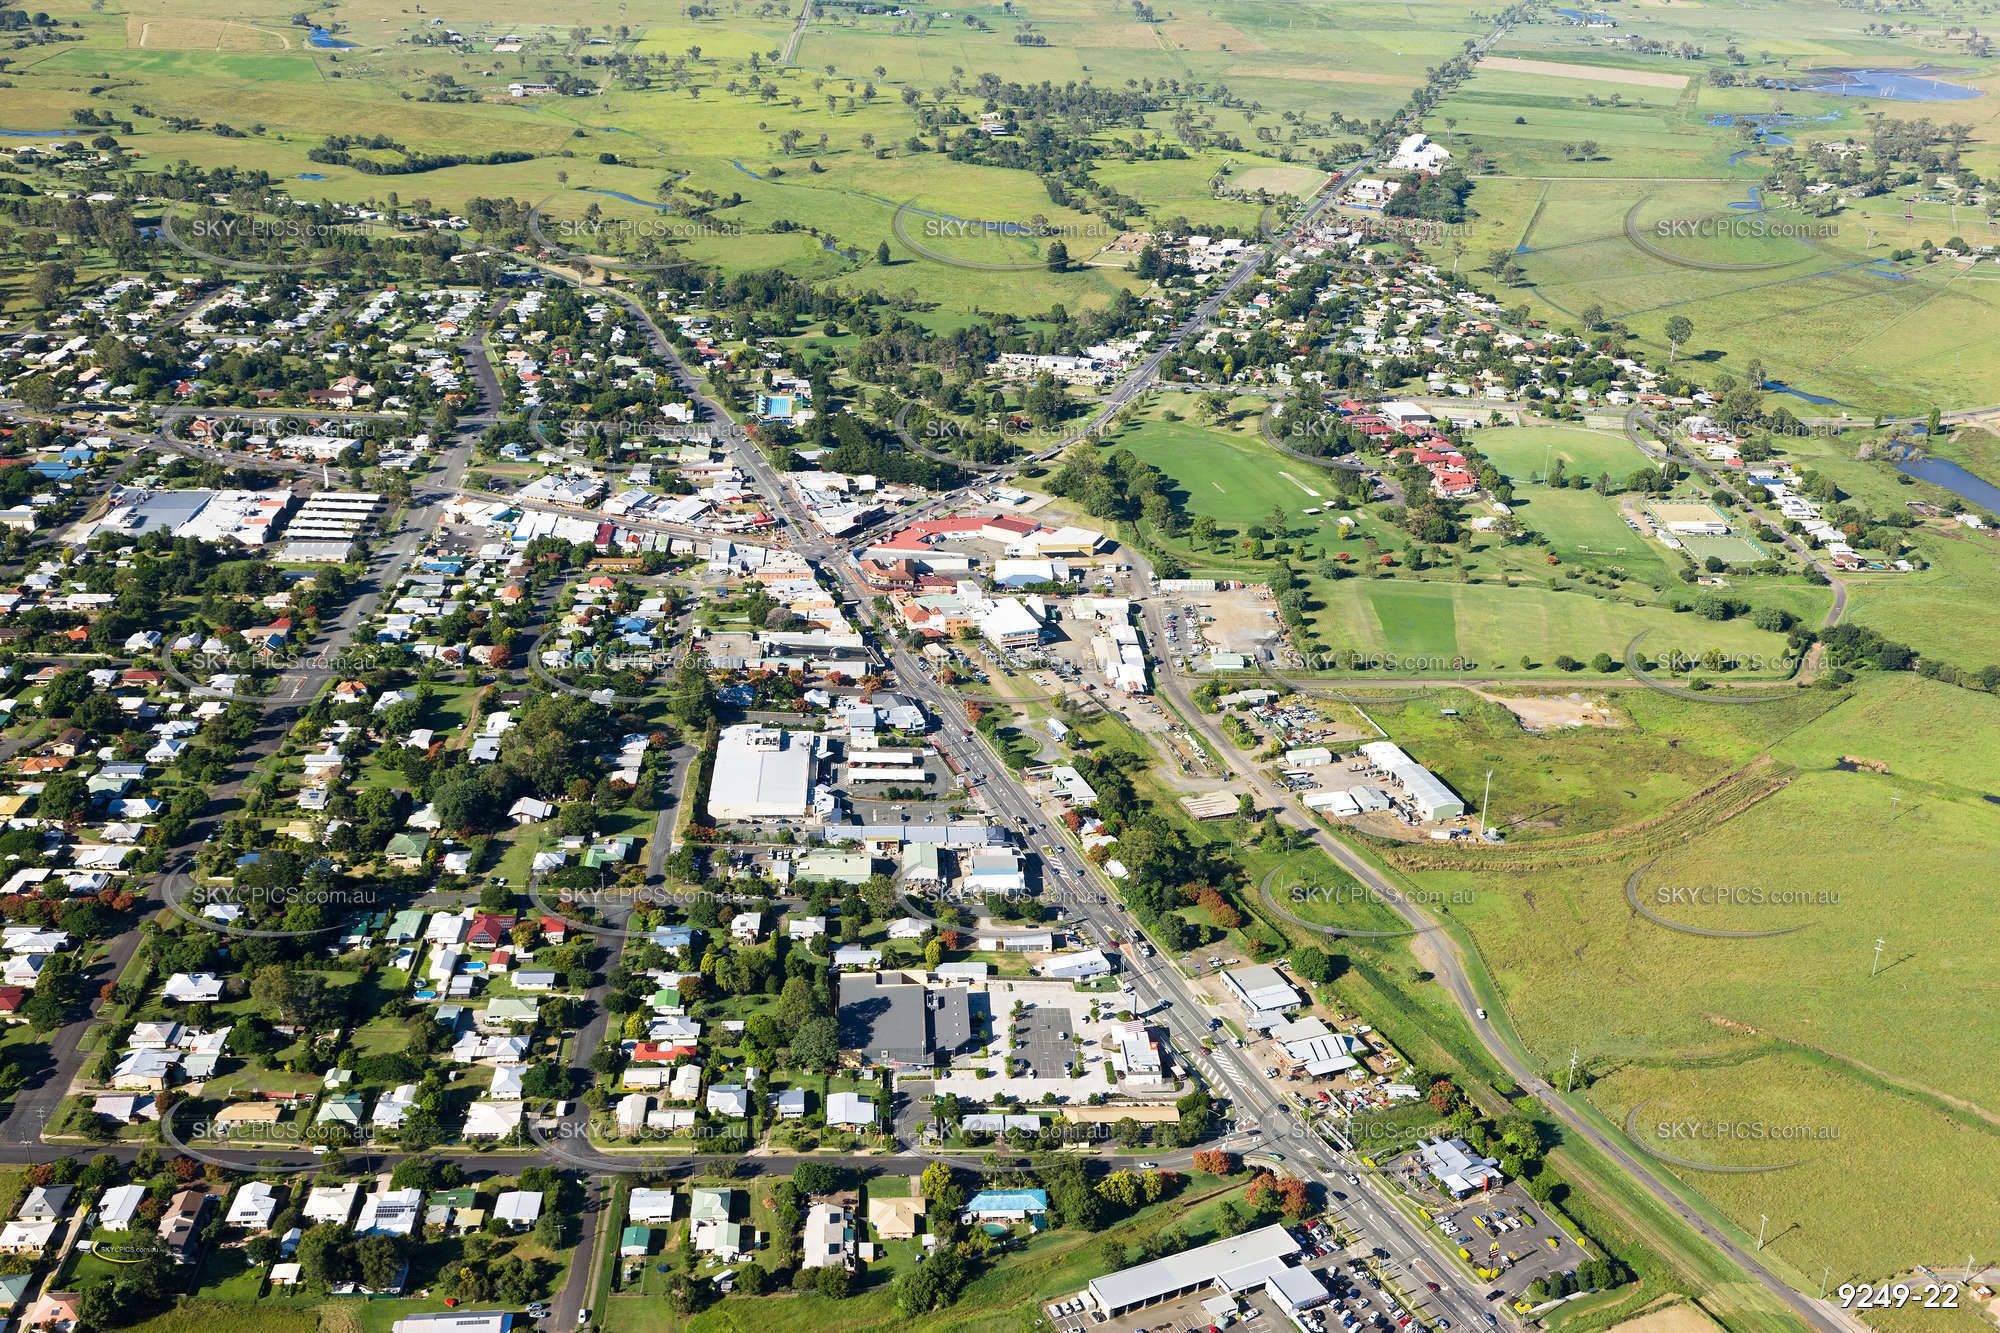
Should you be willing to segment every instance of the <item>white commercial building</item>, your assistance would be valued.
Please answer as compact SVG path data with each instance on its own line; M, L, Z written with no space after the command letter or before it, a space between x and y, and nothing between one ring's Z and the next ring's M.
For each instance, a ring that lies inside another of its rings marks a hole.
M1361 746L1360 752L1371 764L1387 773L1402 785L1411 805L1422 820L1435 822L1465 814L1465 804L1446 785L1392 742L1378 741Z
M1261 1031L1283 1021L1283 1011L1300 1005L1304 1000L1276 969L1268 965L1254 965L1223 972L1224 982L1233 994L1251 1013L1251 1025Z
M1505 1182L1496 1160L1477 1156L1463 1139L1433 1141L1421 1146L1418 1155L1426 1170L1441 1188L1457 1199L1482 1189L1490 1189Z
M1285 1261L1299 1252L1299 1244L1283 1227L1276 1224L1093 1279L1087 1286L1087 1297L1099 1312L1110 1318L1213 1286L1231 1295L1266 1287L1281 1274L1295 1274ZM1293 1277L1284 1280L1302 1288Z
M709 817L717 823L806 818L812 811L811 791L818 757L818 738L810 733L784 731L751 723L723 729L719 740L708 804Z

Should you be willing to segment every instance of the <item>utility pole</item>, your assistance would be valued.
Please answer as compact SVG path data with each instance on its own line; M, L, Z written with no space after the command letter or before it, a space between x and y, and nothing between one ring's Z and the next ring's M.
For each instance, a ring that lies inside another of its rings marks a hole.
M1760 1252L1764 1248L1765 1240L1765 1231L1768 1221L1768 1217L1764 1215L1760 1215L1760 1230L1757 1244L1757 1248Z
M1578 1061L1578 1052L1574 1047L1570 1058L1568 1075L1566 1081L1565 1095L1569 1095L1573 1090L1574 1075Z
M1480 820L1480 835L1483 841L1487 833L1487 810L1490 797L1490 790L1492 771L1488 770L1485 777L1485 788L1482 796Z
M1879 970L1880 955L1884 945L1884 941L1878 937L1874 947L1874 961L1871 967L1871 979L1875 976Z

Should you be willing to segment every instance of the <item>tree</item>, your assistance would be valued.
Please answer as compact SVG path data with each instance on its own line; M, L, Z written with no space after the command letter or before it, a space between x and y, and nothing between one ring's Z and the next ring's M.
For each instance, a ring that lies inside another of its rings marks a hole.
M1665 322L1664 331L1670 345L1669 364L1676 359L1678 346L1686 342L1694 332L1693 322L1686 315L1676 314L1669 317Z
M433 789L432 804L442 824L447 828L464 833L475 833L489 830L498 823L499 804L492 791L477 778L467 776L440 783Z
M331 1011L326 979L323 975L279 964L271 964L258 969L251 981L251 997L263 1013L279 1015L286 1023L315 1028Z
M807 1022L819 1013L819 1004L810 981L805 976L792 976L786 980L781 991L776 1020L783 1031L796 1033L801 1031Z
M65 821L86 808L89 802L89 793L86 781L81 775L61 773L49 779L40 795L38 813L49 820Z
M913 1316L948 1306L955 1302L969 1276L961 1245L941 1245L926 1262L898 1277L894 1285L896 1304L904 1314Z
M837 1065L840 1052L837 1023L832 1017L823 1015L811 1019L800 1028L792 1043L792 1056L795 1061L805 1068L823 1073L831 1070Z
M1331 980L1337 975L1334 958L1323 950L1313 946L1307 945L1294 950L1291 955L1292 969L1303 979L1316 984L1322 984Z
M879 267L889 267L892 261L890 248L885 240L878 245L876 260Z
M846 1171L828 1162L810 1161L798 1163L792 1174L792 1183L802 1197L814 1197L832 1194L841 1188L847 1177Z
M963 1184L958 1181L952 1167L945 1162L933 1162L925 1167L919 1179L920 1191L935 1212L946 1215L955 1215L963 1205L967 1197Z
M1067 268L1070 258L1066 245L1061 239L1053 240L1048 248L1046 264L1050 272L1063 272Z
M386 1235L370 1235L357 1240L353 1248L353 1259L361 1285L375 1291L394 1290L403 1272L405 1259L396 1238Z
M329 1287L353 1277L353 1257L348 1247L348 1237L345 1227L333 1224L320 1224L306 1231L298 1244L294 1257L301 1266L301 1279L310 1285Z

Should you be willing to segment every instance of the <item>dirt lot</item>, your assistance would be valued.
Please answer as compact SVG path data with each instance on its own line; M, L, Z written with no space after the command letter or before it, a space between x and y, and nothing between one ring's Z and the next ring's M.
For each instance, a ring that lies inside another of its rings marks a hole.
M1623 727L1626 720L1613 711L1603 699L1590 697L1574 692L1565 695L1504 697L1480 691L1480 696L1501 705L1516 715L1528 731L1537 732L1585 726L1606 727Z
M1482 69L1560 77L1645 87L1680 89L1686 86L1687 76L1673 73L1624 69L1509 57L1486 56L1480 63Z
M1719 1333L1718 1326L1704 1313L1692 1305L1680 1303L1645 1313L1638 1317L1612 1326L1610 1333Z
M1190 604L1196 607L1198 629L1204 645L1212 650L1255 655L1259 645L1274 642L1281 632L1267 586L1257 585L1246 589L1222 590L1208 594L1167 594L1175 611ZM1214 623L1202 623L1200 617L1214 616Z

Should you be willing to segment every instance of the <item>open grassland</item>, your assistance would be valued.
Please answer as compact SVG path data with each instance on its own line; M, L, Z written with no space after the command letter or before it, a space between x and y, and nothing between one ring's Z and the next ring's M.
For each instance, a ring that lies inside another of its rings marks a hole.
M1400 62L1371 62L1345 46L1327 10L1262 7L1227 22L1192 15L1157 24L1079 4L1026 18L993 12L983 34L929 10L907 23L831 13L813 23L795 65L775 61L791 37L796 8L767 2L694 17L677 10L640 22L611 4L563 3L520 26L479 12L409 11L363 0L313 11L350 49L313 48L289 11L243 12L200 0L189 6L106 15L71 4L56 15L79 40L26 49L14 59L4 129L58 129L84 108L132 118L135 132L118 136L138 164L261 169L299 195L359 204L396 194L458 209L475 197L507 197L636 217L658 216L586 189L670 204L676 191L722 200L714 216L732 231L675 245L676 254L741 270L778 265L800 277L848 287L919 291L954 309L1090 309L1129 285L1122 260L1094 267L1089 260L1116 233L1103 220L1053 204L1034 172L963 164L911 147L916 104L945 103L974 116L985 102L972 86L982 74L1023 81L1155 79L1185 106L1208 139L1179 160L1127 160L1130 146L1107 138L1106 182L1165 217L1205 228L1255 225L1261 204L1214 199L1209 181L1227 167L1252 174L1245 189L1296 190L1313 169L1281 165L1255 132L1285 130L1284 109L1326 115L1321 91L1302 85L1239 115L1192 91L1232 62L1270 56L1276 48L1247 29L1302 30L1334 73L1352 63L1384 110L1401 100L1455 38L1453 24L1477 31L1463 7L1436 0L1437 29L1405 43ZM330 131L385 134L416 151L472 153L525 149L534 160L382 177L308 159ZM901 244L891 223L906 203L918 219L1044 223L1064 230L1076 269L1047 272L1045 241L980 232L921 238L943 261ZM543 80L564 69L605 85L598 97L509 98L508 82ZM649 80L617 80L602 62L616 51L657 61ZM1334 149L1324 122L1289 146L1303 156ZM1407 19L1405 6L1383 6L1372 22L1385 35ZM1161 71L1161 54L1184 46L1197 57ZM1213 140L1224 132L1251 147L1224 152ZM1012 39L1033 29L1051 45L1019 46ZM816 237L773 244L773 234L797 229ZM894 260L886 272L872 262L885 241ZM587 25L594 45L575 41L571 26ZM495 51L501 37L519 38L521 51ZM979 264L1027 266L1011 273L979 269ZM430 101L437 85L457 95ZM199 122L172 128L167 115Z
M1452 915L1470 929L1526 1043L1553 1064L1573 1046L1607 1076L1591 1093L1614 1123L1649 1098L1669 1107L1659 1118L1836 1125L1840 1139L1822 1143L1829 1166L1752 1176L1683 1175L1753 1235L1759 1213L1771 1216L1779 1259L1816 1279L1821 1263L1852 1276L1880 1276L1995 1240L1939 1201L1962 1196L1965 1180L1991 1175L2000 1145L2000 1086L1976 1024L1937 1023L1936 1015L1990 1008L1996 983L1981 960L1993 889L1980 868L2000 819L1982 781L2000 750L2000 701L1912 678L1872 676L1832 707L1810 696L1761 708L1727 709L1628 698L1637 736L1711 752L1718 775L1755 746L1768 748L1775 777L1794 771L1789 785L1674 833L1472 851L1459 864L1511 864L1514 870L1434 869L1417 874L1426 889L1460 892ZM1615 741L1569 732L1547 739L1549 765L1632 785ZM1731 1141L1656 1145L1694 1160L1769 1165L1773 1144ZM1633 912L1625 889L1634 872L1641 904L1670 922L1718 931L1788 931L1755 939L1684 934ZM1465 764L1445 738L1437 747L1447 776ZM1910 718L1950 715L1951 726L1917 729ZM1889 769L1836 770L1846 756ZM1870 978L1875 940L1885 940L1879 973ZM1423 862L1443 866L1450 854L1424 850Z
M1590 725L1530 732L1517 715L1491 696L1444 689L1398 705L1370 708L1372 718L1455 790L1476 801L1488 772L1493 777L1486 821L1515 842L1569 838L1653 819L1705 789L1723 774L1744 766L1772 741L1811 721L1835 705L1831 696L1807 690L1758 707L1720 708L1642 689L1595 690L1579 686L1583 698L1606 704L1611 725Z
M2000 1129L1969 1123L1918 1098L1871 1086L1837 1066L1780 1048L1765 1053L1625 1066L1591 1088L1592 1100L1621 1124L1638 1107L1632 1136L1643 1146L1710 1166L1783 1168L1748 1173L1661 1166L1716 1203L1753 1234L1768 1216L1766 1254L1813 1278L1830 1265L1829 1284L1883 1280L1919 1262L1942 1264L1950 1253L1988 1251L2000 1237L1989 1213L1930 1206L1963 1190L1968 1177L2000 1169ZM1719 1138L1676 1138L1691 1126Z
M807 66L883 67L891 79L927 85L948 83L954 66L975 74L985 69L1024 83L1046 79L1059 84L1088 77L1110 87L1134 80L1222 83L1276 115L1290 109L1321 116L1329 105L1364 119L1389 115L1422 80L1423 71L1488 31L1469 6L1450 0L1421 0L1417 3L1287 4L1261 0L1202 11L1159 11L1155 22L1144 22L1128 8L1075 0L1058 0L1028 8L976 10L987 31L980 31L958 10L947 20L936 7L910 7L907 16L828 9L810 25L798 57ZM1017 36L1042 44L1017 45Z

